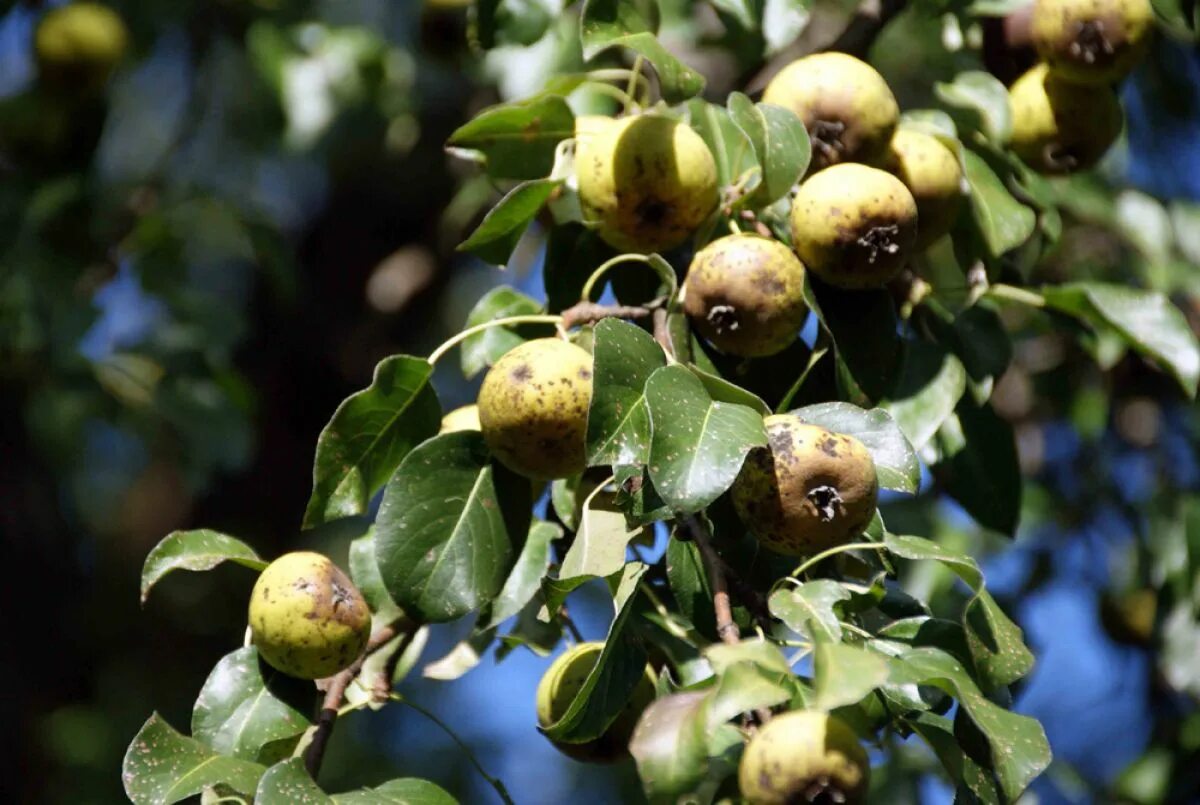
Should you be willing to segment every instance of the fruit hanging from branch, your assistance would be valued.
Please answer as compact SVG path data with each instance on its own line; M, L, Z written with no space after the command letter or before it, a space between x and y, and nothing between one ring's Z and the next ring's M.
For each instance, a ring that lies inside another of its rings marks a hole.
M751 805L789 805L793 803L840 803L855 805L866 801L870 768L867 755L854 731L837 717L817 711L793 711L773 718L751 739L742 756L739 767L739 781L742 794Z
M1031 167L1043 173L1062 174L1089 168L1100 160L1120 135L1123 121L1121 109L1115 92L1109 87L1080 85L1055 77L1046 64L1038 64L1016 81L1009 91L1013 125L1010 147Z

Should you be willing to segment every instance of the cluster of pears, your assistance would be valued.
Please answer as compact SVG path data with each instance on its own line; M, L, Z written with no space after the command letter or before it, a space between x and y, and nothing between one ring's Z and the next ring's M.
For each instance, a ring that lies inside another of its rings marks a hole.
M1061 174L1088 168L1100 160L1116 140L1122 130L1122 113L1113 84L1126 76L1145 52L1152 34L1153 12L1150 0L1033 0L1030 34L1041 61L1014 82L1009 91L1013 123L1011 148L1036 171Z

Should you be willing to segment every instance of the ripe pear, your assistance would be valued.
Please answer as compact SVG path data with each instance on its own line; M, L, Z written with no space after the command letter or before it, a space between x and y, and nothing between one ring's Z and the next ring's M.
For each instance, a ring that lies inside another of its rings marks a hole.
M347 575L327 557L313 552L291 552L275 560L260 575L253 589L249 607L249 621L254 645L267 663L286 674L303 679L317 679L330 676L350 666L365 649L370 634L371 614L363 596Z
M773 718L755 734L742 754L738 777L741 794L750 805L781 805L823 802L857 805L866 801L870 772L869 759L854 731L837 717L818 711L792 711Z
M40 80L48 86L73 93L86 94L103 87L128 49L129 34L121 18L108 6L91 2L76 2L50 10L44 15L36 29L34 44Z
M1128 74L1145 52L1151 38L1154 15L1150 0L1034 0L1031 23L1033 42L1039 54L1054 75L1074 83L1103 86L1112 84Z
M503 355L485 376L478 400L478 410L482 434L493 454L506 466L518 473L534 479L547 480L579 474L586 466L585 445L587 418L592 392L592 356L580 347L557 338L544 338L526 342Z
M476 430L481 430L478 405L472 404L457 408L444 415L441 424L440 433Z
M554 661L540 680L537 690L537 717L540 728L549 727L562 718L596 664L604 647L602 642L585 642L571 647ZM571 743L552 741L555 747L570 757L583 762L612 762L628 756L628 744L642 712L655 699L655 678L652 668L648 665L619 715L598 738L582 743Z
M926 133L900 128L893 137L885 163L886 168L902 181L914 198L918 215L918 227L914 247L918 250L924 249L950 231L962 206L964 177L957 155L937 138Z
M1020 77L1008 90L1013 123L1010 147L1032 168L1042 173L1061 174L1089 168L1099 161L1119 136L1124 121L1116 93L1108 87L1094 87L1071 83L1055 77L1045 64L1039 64Z
M858 289L882 286L896 275L910 256L918 229L918 210L913 196L900 180L885 171L857 164L848 163L831 167L814 175L802 183L793 201L790 218L794 249L806 267L824 281L841 288Z
M599 236L609 245L624 252L661 252L680 246L716 208L719 199L716 163L704 140L687 125L674 119L652 114L643 114L617 120L607 120L593 116L581 118L577 124L575 162L579 198L585 219L593 223Z
M896 99L882 76L868 64L850 55L834 52L827 52L807 56L791 63L776 75L765 88L763 101L790 109L802 120L808 130L812 145L812 173L841 162L874 162L883 156L898 124L899 109Z
M781 554L802 556L850 542L864 531L875 513L878 495L877 473L871 453L858 439L806 423L793 414L772 415L765 419L769 445L752 449L732 488L732 501L740 519L764 545Z
M778 241L752 234L743 233L724 237L709 244L695 255L687 274L683 306L698 331L723 353L745 357L758 357L777 353L795 341L809 311L803 296L804 266L789 248Z

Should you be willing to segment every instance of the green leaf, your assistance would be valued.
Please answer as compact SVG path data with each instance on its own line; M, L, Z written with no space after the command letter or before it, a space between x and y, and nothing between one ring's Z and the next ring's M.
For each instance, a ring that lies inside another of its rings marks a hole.
M470 378L492 365L506 353L528 340L554 334L553 325L532 325L526 324L513 327L493 326L466 338L461 345L461 365L464 376ZM537 314L541 312L541 305L530 297L507 286L499 286L489 291L477 302L468 315L464 330L494 320L513 316Z
M554 21L554 17L545 3L538 0L481 0L474 4L473 29L478 40L478 46L485 51L503 45L529 46L541 39Z
M539 520L532 523L521 552L503 587L492 604L488 626L496 626L519 612L533 597L539 589L550 562L550 548L553 541L563 536L563 531L558 525Z
M704 370L693 364L689 364L688 368L700 379L706 390L714 401L742 405L756 410L765 417L772 413L770 408L761 397L717 375Z
M635 760L640 778L650 801L674 801L677 797L692 792L703 779L707 771L707 709L709 698L708 691L689 691L669 695L656 700L644 711L630 742L630 751Z
M975 152L965 149L962 154L966 179L970 187L970 200L973 216L991 256L995 258L1025 243L1033 233L1036 225L1036 216L1033 210L1017 201L1007 189L986 161Z
M487 651L496 639L496 627L490 626L485 628L473 630L466 638L455 644L453 648L443 656L425 666L422 673L425 678L450 681L460 678L479 664Z
M349 551L349 569L351 578L362 593L367 602L372 613L373 623L379 626L393 622L403 615L402 610L396 605L387 589L377 563L373 529L369 535L352 540Z
M492 178L522 180L544 178L551 172L558 142L574 136L574 116L565 99L555 95L544 95L518 102L489 107L454 132L446 143L450 148L475 153L486 163L487 172Z
M912 560L930 560L939 562L956 574L975 593L964 608L963 625L968 651L975 667L976 676L987 690L1011 684L1026 675L1033 668L1034 658L1024 643L1022 630L1002 611L985 587L982 574L975 560L924 538L886 534L884 540L893 554Z
M814 668L815 708L829 710L856 703L889 680L889 667L887 661L878 654L853 646L839 643L820 642L815 646Z
M424 359L403 355L386 358L377 365L371 385L343 400L318 438L313 475L313 490L305 512L303 527L309 529L333 520L366 513L369 501L413 447L438 432L441 419L440 404L429 381L433 367Z
M790 671L784 672L766 668L758 663L743 662L731 665L720 674L717 687L711 690L709 704L707 709L708 727L710 734L726 722L742 713L785 703L792 698L795 679Z
M912 447L897 424L887 412L881 409L866 410L845 402L831 402L807 406L790 412L807 423L818 425L834 432L853 436L866 446L875 462L879 483L882 488L912 493L918 490L920 479L920 467Z
M817 579L796 585L790 585L779 589L768 598L768 606L772 615L782 620L789 629L807 636L814 641L840 642L842 638L842 629L835 607L839 602L851 599L850 593L841 583L828 579Z
M755 0L710 0L711 4L717 9L733 18L745 31L753 31L758 30L760 23L760 18L763 12L763 4Z
M374 788L334 795L333 800L338 805L433 805L458 805L458 801L441 787L426 780L415 778L399 778L387 782Z
M919 451L935 435L944 420L951 415L966 389L966 372L960 360L938 345L923 341L908 341L906 347L903 368L897 387L884 407L894 419L914 449Z
M314 700L314 687L309 683L286 676L262 662L255 647L247 646L228 654L219 661L207 679L194 705L191 728L193 737L203 742L222 755L268 763L276 759L263 756L263 750L271 743L299 737L310 726Z
M658 494L677 512L694 512L704 508L728 489L738 474L745 456L752 447L765 445L766 438L762 415L746 406L713 401L698 378L684 366L672 365L657 370L646 383L646 396L652 428L649 472Z
M954 735L953 723L948 719L930 712L923 712L905 717L905 721L928 743L935 753L952 780L962 782L982 805L1002 805L1005 800L993 775L964 753L958 737Z
M231 561L257 571L264 569L268 563L260 558L249 546L236 538L207 529L176 531L161 540L148 554L143 567L141 578L141 603L145 603L152 588L166 575L176 570L207 571L226 561Z
M976 127L981 129L989 140L998 144L1007 142L1011 135L1012 123L1008 92L1003 83L989 73L978 71L965 71L957 75L952 83L936 83L934 89L939 99L953 107L974 113L978 120Z
M1101 329L1110 328L1121 336L1132 348L1161 365L1172 375L1190 398L1194 398L1200 378L1200 347L1182 312L1162 293L1102 283L1081 282L1043 288L1042 293L1048 306L1080 318Z
M292 802L301 805L332 805L335 801L321 789L307 772L302 758L291 758L270 767L262 776L255 794L255 805L287 805Z
M520 184L503 197L500 202L488 212L481 223L469 237L456 248L460 251L467 251L490 263L501 266L506 265L525 231L555 190L562 184L561 180L546 178L526 181Z
M1042 727L1035 719L1007 711L987 699L967 674L962 665L949 654L937 648L915 648L892 660L892 677L906 677L911 683L936 685L957 698L971 720L982 733L990 747L990 759L1007 801L1015 801L1035 777L1047 768L1051 759L1051 752Z
M649 460L650 438L650 421L644 398L646 382L655 370L665 365L663 349L644 331L631 324L610 318L601 321L595 326L593 340L593 393L588 414L587 433L588 464L592 466L624 464L629 465L645 464Z
M602 734L625 706L638 683L644 677L647 656L644 646L634 630L626 628L636 597L630 594L620 601L618 611L609 629L601 655L581 687L560 719L542 730L550 739L571 742L583 742L591 740ZM636 587L636 575L631 583Z
M902 343L898 334L898 323L891 295L886 290L843 291L813 280L812 275L808 273L805 284L806 300L833 341L836 352L839 384L845 389L844 397L859 405L871 405L882 399L893 387L901 367L902 357Z
M756 161L754 146L749 137L738 126L726 108L695 98L687 104L691 125L705 142L713 156L717 167L718 182L720 187L726 187L735 183L748 171L756 171L744 187L748 191L753 191L761 180L761 171Z
M531 491L527 480L492 462L481 433L466 431L440 435L422 444L406 457L387 485L376 524L376 554L381 573L394 600L411 615L432 623L456 619L492 600L501 589L529 528Z
M661 95L668 104L675 104L700 94L705 85L704 77L681 62L664 47L655 36L656 23L648 20L633 0L586 0L580 18L580 33L584 60L590 60L609 47L620 46L629 48L642 55L653 65L658 76Z
M200 793L209 786L224 784L242 794L253 792L265 768L260 764L219 755L197 740L180 734L155 713L148 719L130 744L123 761L122 779L126 795L136 805L169 805Z
M959 402L954 414L945 420L932 443L936 446L939 459L931 468L933 475L946 491L960 503L975 520L985 527L1010 536L1015 533L1019 515L1022 486L1014 436L1012 426L996 414L990 405L978 407L967 397Z
M565 580L580 576L606 577L621 570L625 564L628 542L641 532L641 528L627 529L625 516L616 506L613 494L605 492L603 487L597 487L584 503L580 523L573 542L562 562L558 579Z
M811 146L805 125L792 111L772 104L755 104L745 95L735 92L728 97L727 104L732 119L751 142L761 170L761 182L747 202L755 208L767 205L785 196L804 174L811 160Z

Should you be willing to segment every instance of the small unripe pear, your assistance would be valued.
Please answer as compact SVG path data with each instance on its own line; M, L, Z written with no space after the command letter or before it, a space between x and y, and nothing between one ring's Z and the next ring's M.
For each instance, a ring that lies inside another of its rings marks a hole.
M46 13L35 31L35 51L40 78L49 85L72 92L89 92L103 87L128 49L129 34L121 18L111 9L99 3L77 2L56 8Z
M557 338L544 338L526 342L503 355L485 376L478 400L478 410L482 434L493 454L507 467L530 478L545 480L567 477L581 472L586 467L585 446L587 418L592 392L592 356L582 348Z
M1031 167L1043 173L1061 174L1089 168L1099 161L1119 136L1123 122L1121 109L1115 92L1107 87L1086 86L1065 81L1050 74L1045 64L1039 64L1027 72L1010 87L1009 98L1013 123L1010 147Z
M787 246L775 240L751 234L735 234L712 242L694 256L687 275L683 306L698 331L723 353L745 357L765 356L779 352L795 341L809 311L803 296L804 266Z
M893 137L885 166L902 181L914 198L918 214L918 224L915 249L924 249L950 231L962 206L963 196L963 173L957 155L937 138L926 133L900 128Z
M740 763L738 779L742 795L750 805L789 805L793 803L843 803L853 805L865 802L869 783L869 758L852 729L835 716L815 711L792 711L773 718L758 731L744 750Z
M849 163L834 166L818 173L803 182L793 200L790 220L794 248L806 268L828 283L842 288L858 289L882 286L896 275L910 256L918 228L918 211L913 196L901 181L887 172L862 165Z
M537 715L539 726L543 728L551 726L562 718L599 659L604 647L602 642L587 642L574 645L556 659L543 676L537 688ZM587 762L612 762L628 756L628 745L641 713L655 699L655 678L652 668L647 664L644 676L640 678L629 699L618 716L598 738L582 743L552 742L557 749L577 760Z
M680 246L716 208L718 201L718 181L715 161L703 139L688 126L674 119L652 114L643 114L617 120L607 120L593 116L580 118L577 124L575 163L579 198L585 218L594 224L600 237L614 248L628 252L661 252Z
M441 424L440 433L476 430L481 430L478 405L472 404L457 408L444 415Z
M1150 0L1034 0L1031 23L1033 42L1039 54L1054 75L1075 83L1094 85L1108 85L1119 80L1129 73L1144 53L1152 35L1153 12Z
M325 556L311 552L291 552L272 562L260 575L251 594L249 617L253 643L268 664L288 675L306 679L317 679L330 676L350 666L364 650L370 634L371 614L363 596L347 575Z
M841 162L873 162L883 156L895 130L899 117L899 106L884 78L868 64L850 55L834 52L827 52L807 56L791 63L776 75L765 88L763 101L790 109L802 120L808 130L812 145L812 172Z
M738 516L764 546L785 555L807 555L851 541L864 531L875 513L878 495L877 473L871 453L858 439L806 423L793 414L772 415L765 419L769 445L751 450L732 488L732 500Z

